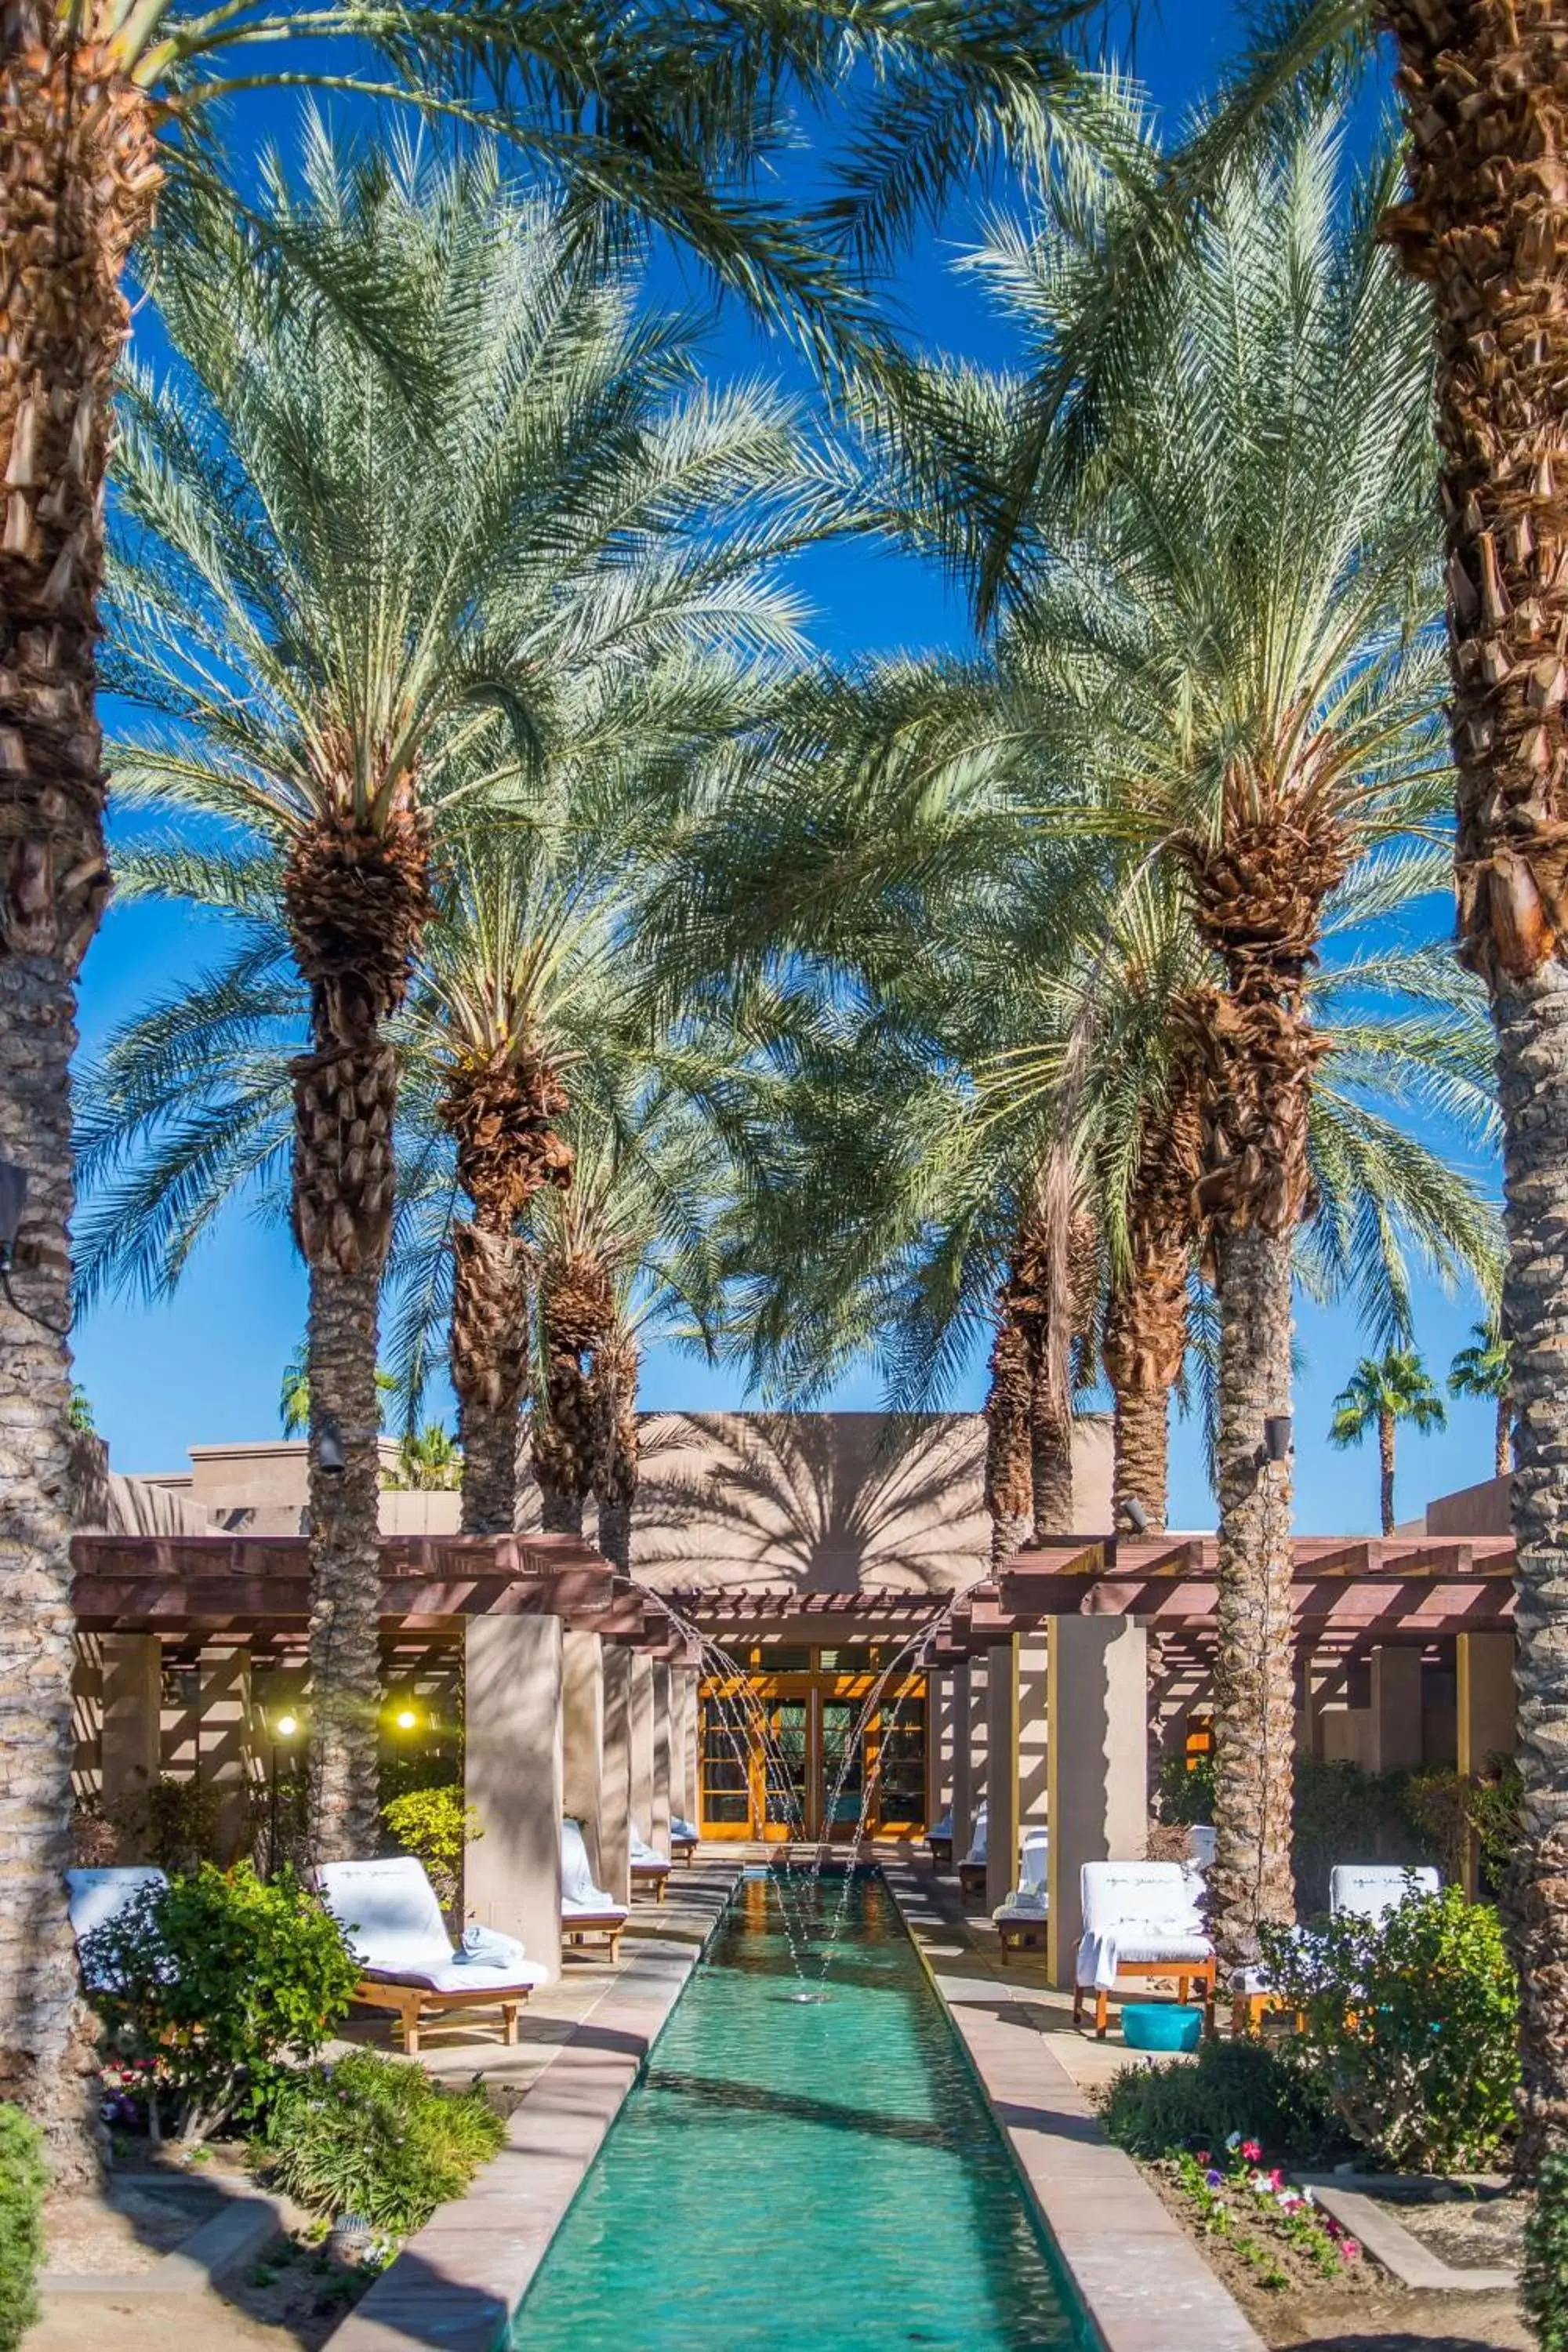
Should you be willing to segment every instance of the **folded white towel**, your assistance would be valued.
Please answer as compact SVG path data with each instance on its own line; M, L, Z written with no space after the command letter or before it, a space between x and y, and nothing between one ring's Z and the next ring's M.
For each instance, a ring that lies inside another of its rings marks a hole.
M521 1942L500 1931L477 1923L465 1927L461 1948L452 1956L457 1963L492 1969L512 1968L525 1958L525 1948Z

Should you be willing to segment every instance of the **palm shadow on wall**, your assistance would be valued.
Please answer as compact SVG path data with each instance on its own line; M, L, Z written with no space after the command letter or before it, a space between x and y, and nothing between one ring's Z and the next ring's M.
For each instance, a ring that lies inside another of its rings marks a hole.
M911 1419L875 1413L657 1414L645 1424L636 1534L637 1571L662 1582L731 1585L785 1582L805 1591L855 1591L868 1585L920 1591L946 1591L983 1573L989 1542L980 1486L984 1438L977 1415L932 1415Z

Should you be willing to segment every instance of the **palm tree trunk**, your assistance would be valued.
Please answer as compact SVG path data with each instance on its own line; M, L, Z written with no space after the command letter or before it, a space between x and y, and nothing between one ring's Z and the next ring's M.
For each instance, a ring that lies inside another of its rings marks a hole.
M1221 1334L1220 1410L1217 1469L1219 1516L1215 1678L1215 1857L1208 1885L1216 1941L1226 1962L1239 1966L1257 1958L1259 1924L1289 1921L1295 1916L1290 1860L1294 1708L1291 1622L1291 1475L1289 1463L1266 1459L1265 1419L1289 1412L1291 1391L1291 1240L1249 1223L1216 1235Z
M1568 899L1563 854L1568 778L1563 644L1568 624L1568 425L1561 396L1564 343L1557 257L1568 245L1563 0L1521 0L1510 9L1394 0L1384 11L1399 43L1401 92L1410 127L1410 199L1384 223L1406 268L1432 286L1438 332L1437 415L1447 533L1453 745L1458 778L1457 871L1463 950L1492 990L1503 1119L1510 1261L1502 1315L1514 1347L1518 1461L1511 1486L1517 1552L1519 1728L1526 1835L1507 1902L1521 1978L1524 2112L1518 2161L1527 2173L1550 2144L1568 2142L1568 1569L1563 1466L1568 1460L1568 1300L1561 1245L1568 1208Z
M0 212L5 223L5 336L0 340L0 1157L26 1171L29 1196L15 1286L26 1306L63 1328L68 1317L71 1182L68 1066L75 1025L75 975L109 895L95 655L112 385L130 317L120 284L129 248L149 217L160 177L146 96L75 38L80 19L34 0L0 0L5 90L0 120ZM6 1602L0 1639L0 2097L19 2100L43 2126L55 2185L83 2180L94 2164L95 2106L60 1877L68 1840L72 1634L65 1493L69 1353L63 1340L0 1306L0 1576Z
M1395 1426L1393 1415L1385 1412L1379 1414L1381 1533L1385 1537L1393 1534L1395 1523L1394 1510Z
M1498 1398L1496 1407L1494 1466L1496 1476L1505 1477L1510 1475L1512 1466L1511 1450L1512 1402L1511 1395L1506 1392Z
M1170 1389L1113 1382L1113 1519L1120 1528L1125 1503L1134 1498L1147 1516L1150 1534L1163 1534L1167 1525Z
M532 1256L516 1227L529 1202L546 1184L564 1189L571 1181L573 1152L552 1128L569 1103L552 1062L512 1040L488 1054L457 1059L449 1070L440 1116L458 1144L458 1179L474 1204L474 1218L453 1230L454 1286L450 1359L463 1452L462 1530L470 1534L510 1534L517 1517L519 1414L529 1375L529 1296Z
M1055 1391L1044 1363L1037 1363L1032 1370L1030 1431L1031 1444L1032 1539L1038 1542L1072 1532L1074 1524L1074 1495L1072 1454L1073 1419L1070 1410L1064 1415L1053 1401Z
M76 2010L77 1971L63 1896L71 1807L73 1619L68 1509L70 1357L65 1342L0 1299L0 2096L22 2103L44 2128L56 2179L80 2182L90 2170L96 2100L90 2043ZM26 1171L28 1192L11 1285L25 1308L63 1328L69 1308L68 1221L72 1186L68 1060L75 1039L73 979L58 956L0 955L0 1158Z
M630 1571L632 1518L639 1472L639 1444L636 1406L638 1376L638 1352L634 1336L623 1328L615 1332L596 1353L594 1368L597 1431L594 1486L598 1505L598 1548L624 1574Z
M554 1484L536 1465L535 1473L541 1493L542 1530L546 1533L563 1533L581 1537L584 1531L585 1493L575 1486L563 1486Z
M545 1363L544 1395L531 1415L532 1462L541 1492L545 1531L582 1534L584 1498L591 1490L598 1441L597 1409L589 1367L614 1324L615 1301L607 1273L590 1255L574 1252L547 1257L540 1282L539 1311Z
M489 1232L478 1221L454 1227L454 1291L451 1332L451 1371L458 1406L458 1433L463 1453L461 1528L466 1535L510 1534L517 1517L519 1411L528 1372L528 1312L531 1264L527 1244L515 1234Z
M390 809L382 832L362 826L352 814L326 811L295 838L282 886L292 950L311 992L312 1051L292 1065L296 1110L293 1204L295 1232L311 1276L310 1664L311 1673L310 1853L318 1863L370 1854L378 1829L379 1415L375 1386L378 1287L392 1230L396 1059L380 1027L402 1001L420 935L432 912L428 822L405 801ZM323 1468L321 1446L331 1419L344 1467Z
M1004 1303L990 1360L991 1381L985 1407L986 1438L984 1499L993 1522L992 1567L1000 1568L1020 1549L1028 1536L1032 1521L1033 1475L1031 1427L1033 1380L1027 1345L1016 1321Z
M309 1639L311 1676L310 1762L310 1852L317 1863L374 1856L379 1834L378 1698L380 1686L379 1399L375 1378L380 1261L374 1259L351 1273L320 1265L311 1270L308 1340L311 1415L310 1472L312 1596ZM342 1469L322 1466L321 1435L330 1421L342 1447Z
M1167 1527L1170 1400L1186 1349L1188 1277L1194 1236L1193 1192L1201 1174L1202 1128L1198 1097L1199 1073L1190 1052L1179 1057L1159 1112L1146 1117L1141 1136L1138 1168L1126 1213L1131 1259L1124 1280L1113 1280L1107 1308L1102 1353L1114 1400L1113 1520L1120 1527L1124 1503L1136 1499L1155 1534Z

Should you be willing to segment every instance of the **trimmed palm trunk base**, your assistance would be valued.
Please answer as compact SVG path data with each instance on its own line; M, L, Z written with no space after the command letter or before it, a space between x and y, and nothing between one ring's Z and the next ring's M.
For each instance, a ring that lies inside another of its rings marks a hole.
M1215 1679L1215 1859L1208 1878L1213 1927L1223 1960L1233 1967L1257 1958L1259 1925L1295 1917L1290 1853L1295 1708L1291 1630L1291 1475L1289 1463L1268 1461L1264 1422L1291 1410L1291 1242L1251 1223L1216 1235L1221 1314L1220 1425L1217 1453L1219 1517Z
M509 1534L514 1529L517 1516L519 1412L527 1376L529 1256L526 1244L515 1234L488 1231L476 1223L458 1224L454 1231L454 1297L450 1357L462 1452L461 1532L472 1535Z
M1065 1415L1052 1408L1044 1367L1037 1370L1033 1385L1031 1424L1032 1513L1030 1532L1037 1542L1071 1532L1074 1525L1074 1494L1072 1452L1073 1422L1070 1411Z
M1003 1301L1002 1317L991 1355L991 1381L985 1409L986 1431L984 1499L992 1522L992 1564L999 1569L1019 1550L1029 1536L1033 1517L1032 1375L1026 1339Z
M380 1562L379 1558L379 1399L375 1381L379 1264L349 1274L317 1265L311 1272L309 1346L311 1428L310 1486L313 1593L310 1627L311 1854L317 1863L373 1856L379 1835ZM330 1419L340 1442L343 1468L324 1468L321 1457L321 1433Z
M43 2127L56 2183L79 2182L91 2169L96 2095L89 2032L77 2005L78 1973L63 1895L71 1811L73 1615L70 1600L68 1411L71 1366L66 1343L0 1301L0 2096L21 2103ZM0 957L0 1156L26 1170L29 1188L12 1286L25 1307L63 1328L69 1311L68 1220L72 1198L68 1062L74 1041L74 993L69 978L53 958Z
M1504 1297L1505 1328L1514 1334L1512 1373L1517 1453L1511 1499L1516 1540L1518 1738L1524 1784L1525 1839L1507 1907L1523 1986L1521 2047L1525 2084L1521 2167L1528 2175L1550 2145L1568 2143L1568 971L1556 961L1496 992L1500 1086L1505 1125L1505 1196L1510 1247Z
M542 1532L567 1534L581 1537L584 1531L584 1495L574 1488L558 1486L541 1475L538 1480L541 1496Z

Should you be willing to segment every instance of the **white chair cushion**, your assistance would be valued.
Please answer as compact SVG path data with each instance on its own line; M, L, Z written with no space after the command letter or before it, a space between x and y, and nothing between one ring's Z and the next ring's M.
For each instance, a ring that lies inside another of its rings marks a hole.
M1436 1894L1441 1889L1438 1871L1432 1866L1354 1865L1335 1867L1331 1873L1330 1905L1331 1915L1351 1914L1379 1923L1413 1894Z
M979 1806L974 1818L972 1846L964 1858L965 1864L977 1866L987 1863L987 1805L984 1802Z
M1203 1885L1180 1863L1090 1862L1082 1865L1080 1881L1085 1932L1100 1933L1120 1927L1129 1931L1118 1938L1121 1949L1130 1950L1129 1934L1147 1932L1158 1937L1202 1935L1202 1922L1195 1912L1194 1895Z
M1018 1889L993 1912L993 1919L998 1924L1008 1924L1014 1921L1043 1920L1047 1915L1047 1898L1045 1893Z
M1214 1866L1216 1833L1213 1825L1193 1824L1188 1828L1188 1843L1190 1859L1200 1870L1206 1871Z
M453 1948L437 1900L422 1864L411 1855L375 1860L323 1864L316 1872L316 1882L325 1905L342 1927L350 1949L366 1969L385 1975L423 1977L453 1962Z
M952 1834L952 1816L950 1809L942 1817L928 1832L928 1839L951 1839Z
M1032 1826L1024 1832L1019 1893L1044 1893L1047 1879L1049 1837L1048 1829Z
M1182 1937L1142 1936L1136 1933L1117 1941L1118 1962L1141 1962L1201 1963L1212 1957L1213 1948L1207 1938L1202 1936Z
M562 1916L585 1913L614 1913L624 1919L626 1910L616 1905L608 1893L595 1886L580 1822L567 1816L562 1823Z
M168 1882L164 1871L153 1865L69 1869L66 1873L70 1926L79 1944L91 1933L113 1920L147 1887L164 1887Z
M609 1924L624 1922L629 1915L626 1907L616 1904L607 1894L601 1894L596 1891L591 1900L563 1899L562 1915L563 1923L569 1923L575 1918L591 1918L596 1923Z
M426 1969L386 1969L366 1967L364 1975L375 1980L417 1985L440 1993L472 1993L476 1999L495 1998L509 1990L529 1990L548 1981L548 1971L542 1965L524 1959L505 1969L453 1961Z
M700 1842L698 1831L681 1817L671 1815L670 1832L672 1839L694 1843Z

